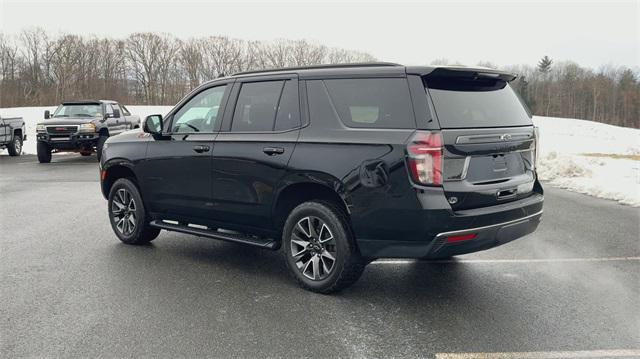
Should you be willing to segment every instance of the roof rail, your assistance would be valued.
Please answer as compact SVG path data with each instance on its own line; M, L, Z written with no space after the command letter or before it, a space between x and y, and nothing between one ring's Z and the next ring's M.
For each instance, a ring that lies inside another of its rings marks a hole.
M254 70L239 72L232 74L232 76L260 73L271 72L277 72L297 70L318 69L346 68L363 67L381 67L402 66L401 64L388 62L364 62L360 63L353 63L331 64L312 65L296 67L271 68L258 70Z

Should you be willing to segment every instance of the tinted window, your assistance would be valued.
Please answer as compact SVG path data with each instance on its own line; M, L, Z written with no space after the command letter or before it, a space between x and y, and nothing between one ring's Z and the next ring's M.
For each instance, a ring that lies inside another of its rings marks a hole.
M297 83L296 81L286 81L282 93L279 103L276 117L275 130L280 131L296 128L296 127L300 126L299 107L299 101Z
M348 126L352 127L375 128L416 128L406 79L394 78L386 78L384 79L337 79L324 81L331 99L341 120Z
M274 122L276 115L276 110L283 87L283 81L267 81L265 82L243 83L239 94L234 113L232 124L232 131L272 131L274 127Z
M213 132L222 114L219 110L221 106L221 102L227 86L225 85L207 89L199 93L187 102L174 116L172 127L172 133Z
M532 122L525 108L516 94L508 83L499 79L471 77L450 77L441 76L429 78L425 80L430 95L433 101L438 119L442 128L491 127L516 126L531 125Z
M311 121L315 123L321 123L327 121L338 121L332 108L332 106L327 94L325 86L321 80L306 81L307 94L309 110Z

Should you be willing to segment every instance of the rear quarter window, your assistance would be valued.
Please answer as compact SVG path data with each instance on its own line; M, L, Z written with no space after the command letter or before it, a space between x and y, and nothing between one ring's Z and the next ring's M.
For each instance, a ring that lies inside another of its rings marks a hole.
M323 80L331 100L340 119L346 126L360 128L392 128L401 129L416 128L408 85L405 78L364 78L362 79L335 79Z

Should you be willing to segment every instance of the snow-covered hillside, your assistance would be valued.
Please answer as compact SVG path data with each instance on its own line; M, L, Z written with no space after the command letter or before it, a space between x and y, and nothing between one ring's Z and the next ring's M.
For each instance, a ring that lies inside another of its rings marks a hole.
M614 126L583 120L535 116L534 123L540 128L541 142L541 157L539 161L539 177L548 184L603 198L611 199L634 206L640 206L640 130ZM54 111L55 107L25 107L0 109L0 115L7 117L23 117L27 125L28 140L24 145L24 152L28 154L36 154L35 129L36 123L43 119L44 110ZM172 106L128 106L129 110L143 119L148 115L157 113L166 114ZM6 150L0 150L0 154L6 155Z
M540 130L541 153L538 172L541 179L552 185L602 198L611 199L634 206L640 206L640 130L615 126L583 120L535 116L533 121Z

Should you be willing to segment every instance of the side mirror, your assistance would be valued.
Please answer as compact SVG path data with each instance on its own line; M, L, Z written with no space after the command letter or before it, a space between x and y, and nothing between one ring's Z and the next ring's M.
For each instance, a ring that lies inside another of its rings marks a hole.
M50 112L49 110L45 110L44 113L44 119L50 119L51 115L50 117Z
M154 135L161 135L163 126L163 120L162 115L157 114L155 115L150 115L145 118L143 125L143 131L147 133Z
M113 117L115 118L119 118L121 117L120 112L120 110L118 109L114 109L113 112Z

